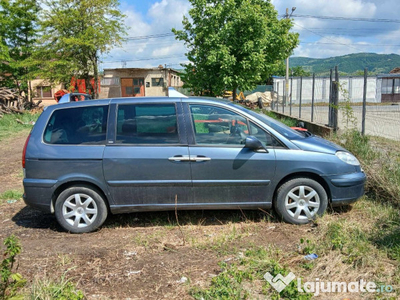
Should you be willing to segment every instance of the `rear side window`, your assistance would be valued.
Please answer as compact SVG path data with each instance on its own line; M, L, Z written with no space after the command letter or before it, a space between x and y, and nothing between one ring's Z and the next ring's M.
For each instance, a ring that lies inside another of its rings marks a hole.
M179 139L177 125L177 119L175 105L170 104L134 105L128 104L130 105L118 105L117 132L117 138L115 142L125 144L179 144Z
M68 145L75 144L105 144L106 137L108 110L108 105L106 106L99 106L83 107L63 109L55 110L52 115L46 127L44 134L44 142L51 144L64 144Z

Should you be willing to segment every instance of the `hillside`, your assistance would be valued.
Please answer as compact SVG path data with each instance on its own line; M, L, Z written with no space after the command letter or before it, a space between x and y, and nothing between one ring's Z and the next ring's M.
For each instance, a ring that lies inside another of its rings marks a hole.
M341 73L354 74L367 68L369 72L375 74L388 73L393 69L400 66L400 55L392 54L359 53L353 54L322 59L316 59L304 57L290 57L290 67L301 66L307 71L319 74L327 74L331 68L333 68L337 65Z

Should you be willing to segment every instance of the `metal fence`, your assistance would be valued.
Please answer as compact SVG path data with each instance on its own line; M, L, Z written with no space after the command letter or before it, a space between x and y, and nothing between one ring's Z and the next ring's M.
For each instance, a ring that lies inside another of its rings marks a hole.
M331 76L327 77L301 77L289 78L286 88L286 82L284 78L274 78L274 100L271 104L272 110L291 116L331 127L338 130L355 128L366 134L380 136L400 141L400 103L382 102L382 78L378 77L368 77L365 70L365 76L348 77L340 76L336 67L336 72L331 69ZM288 92L286 97L286 89Z

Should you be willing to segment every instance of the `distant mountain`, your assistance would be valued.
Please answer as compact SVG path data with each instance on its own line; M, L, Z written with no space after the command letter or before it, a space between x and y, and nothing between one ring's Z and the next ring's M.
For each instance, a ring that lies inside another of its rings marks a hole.
M363 73L364 68L368 68L369 74L389 73L393 69L400 66L400 55L392 54L359 53L353 54L322 59L316 59L304 57L290 57L290 67L301 66L304 70L321 75L329 74L330 69L338 65L339 72L353 75Z

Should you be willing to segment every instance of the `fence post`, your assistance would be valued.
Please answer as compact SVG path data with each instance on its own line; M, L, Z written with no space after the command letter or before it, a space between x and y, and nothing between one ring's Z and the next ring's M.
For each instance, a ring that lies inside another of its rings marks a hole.
M339 67L335 66L335 80L333 83L333 120L332 118L333 124L333 130L336 131L337 131L338 127L338 115L339 95L339 77L338 68Z
M301 119L301 112L302 96L302 81L303 77L301 75L300 80L300 88L299 103L299 119Z
M282 112L284 115L284 110L286 103L286 96L287 98L286 92L287 88L286 90L286 85L287 83L285 79L284 83L285 81L284 87L285 87L283 91L283 99L282 108Z
M293 83L293 79L291 76L290 83L290 117L292 114L292 89Z
M362 116L362 134L364 137L365 133L365 127L366 109L366 104L367 86L367 78L368 70L366 67L364 70L364 81L363 98Z
M329 90L329 98L328 115L328 125L329 127L333 127L332 123L332 117L333 105L332 107L333 101L333 91L332 91L333 71L334 70L330 69L330 73Z
M311 122L315 121L314 120L314 106L315 94L314 96L315 92L315 73L313 73L312 86L312 96L311 113Z

